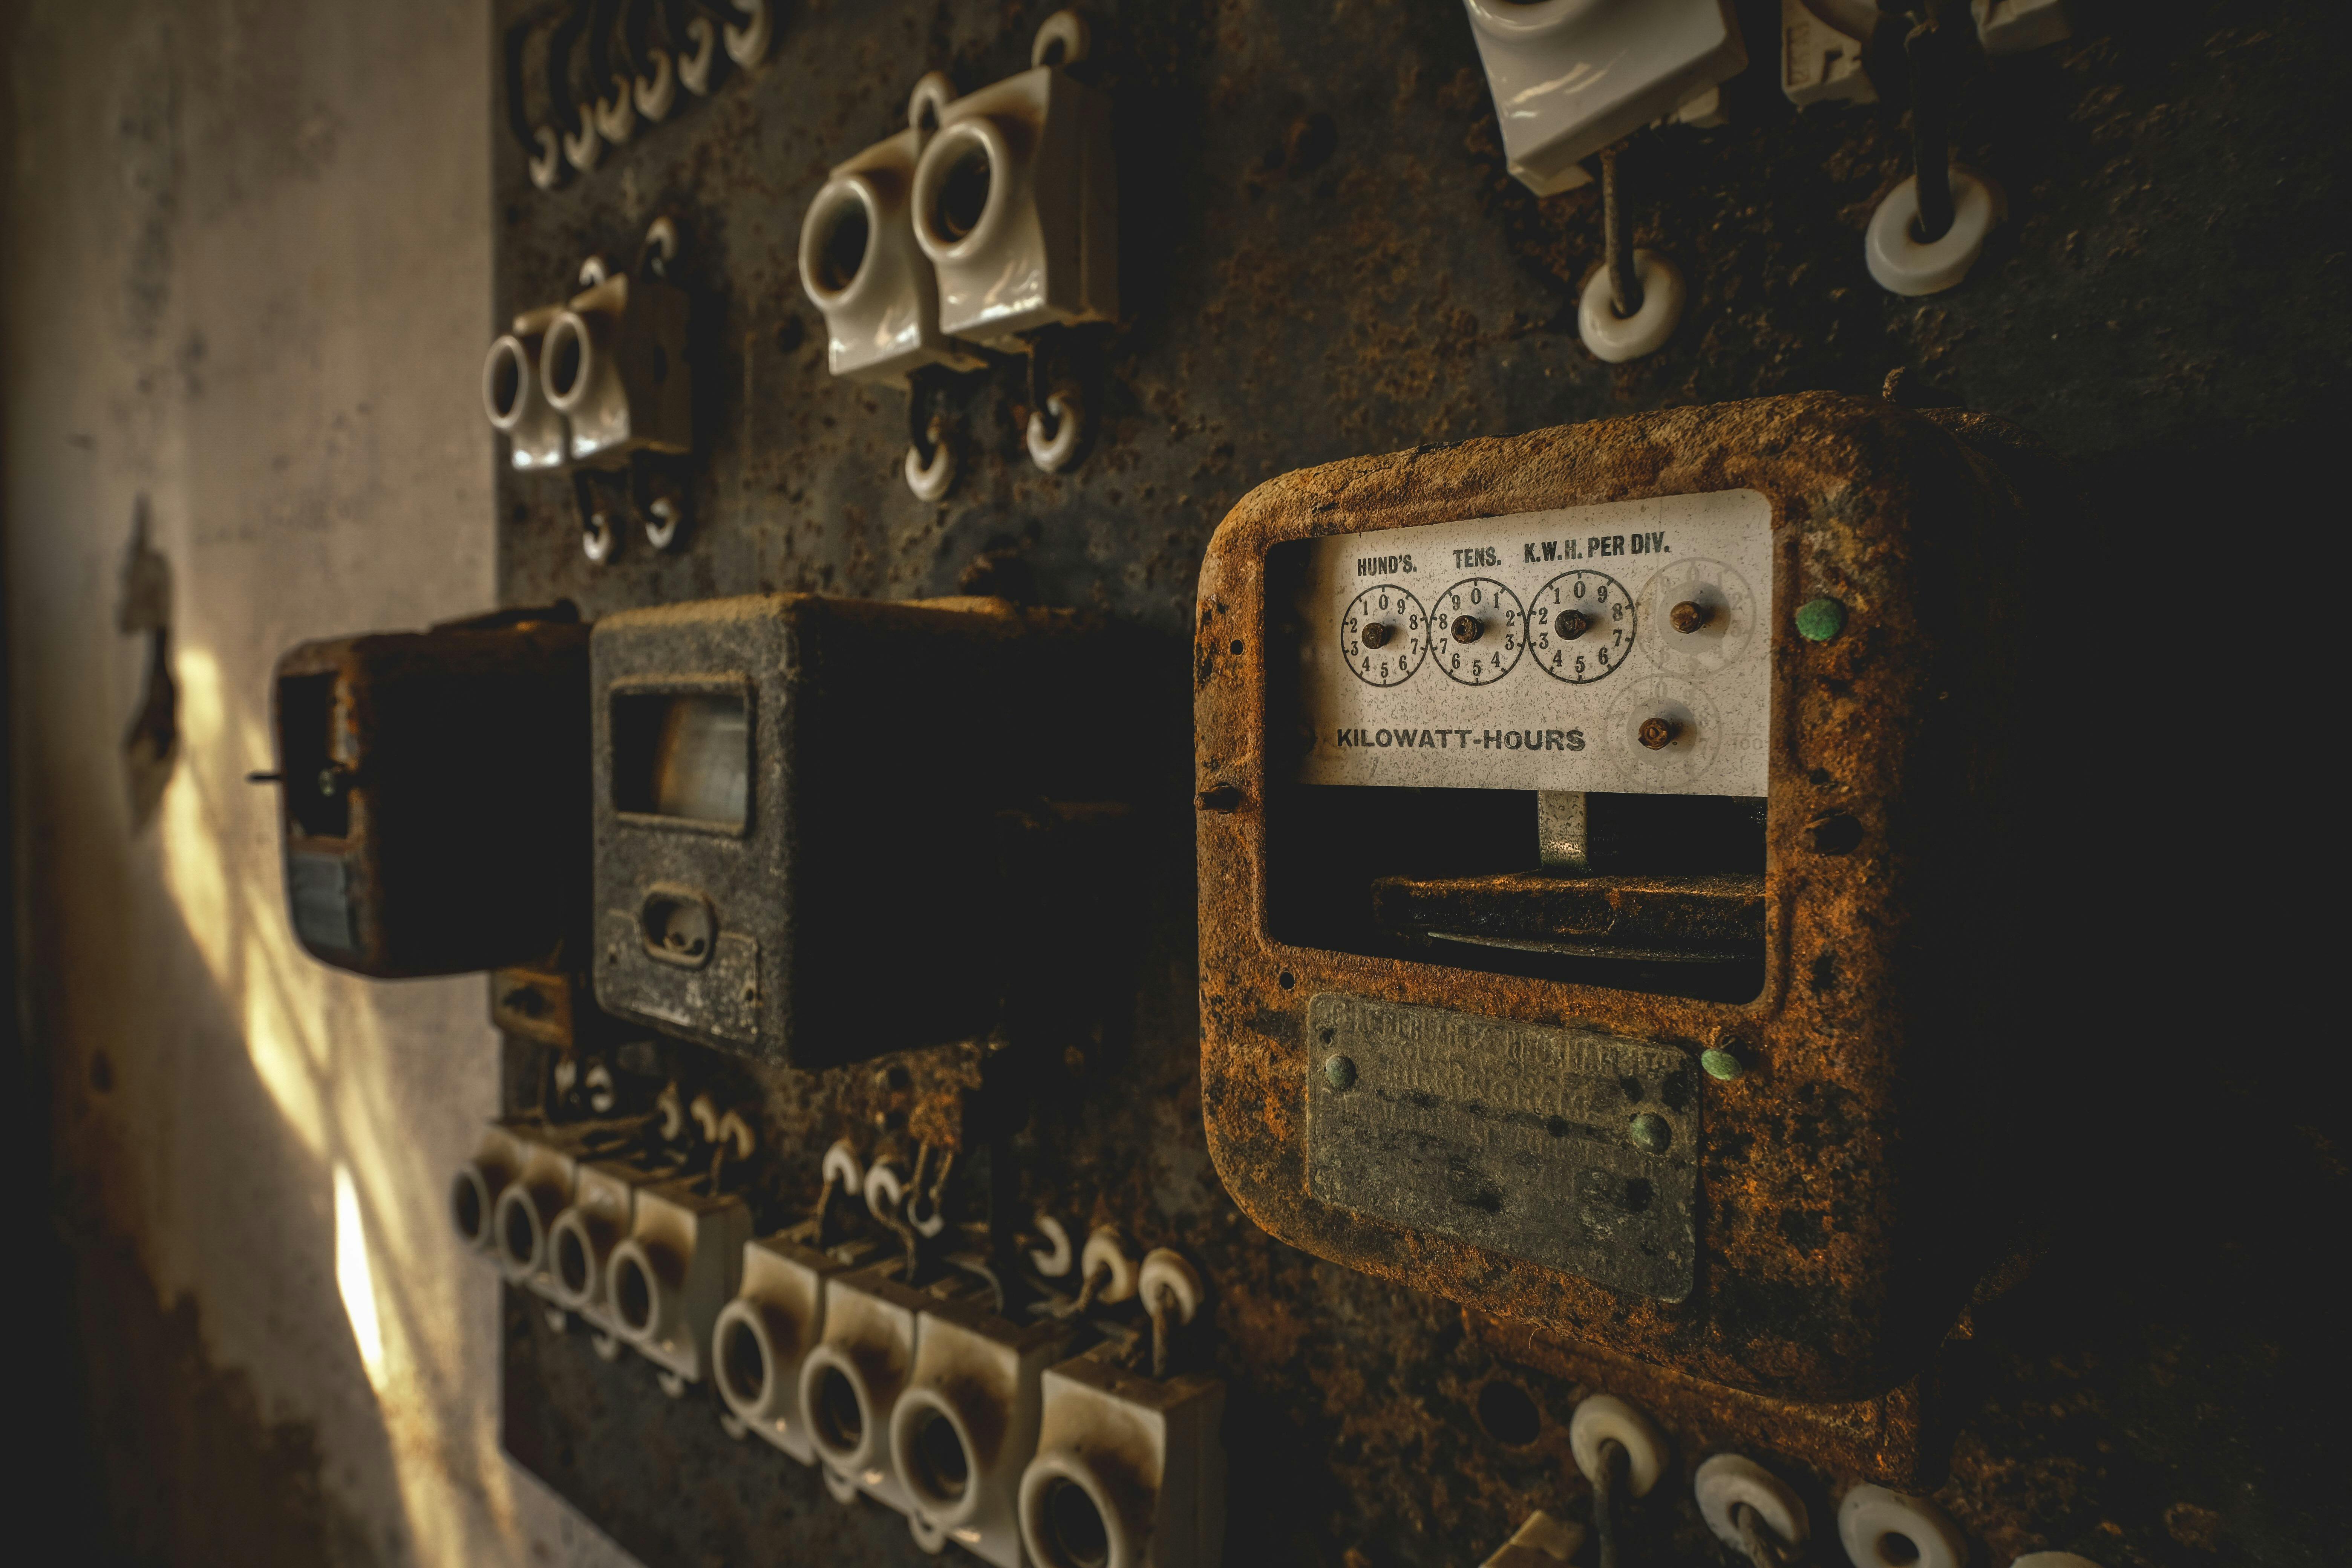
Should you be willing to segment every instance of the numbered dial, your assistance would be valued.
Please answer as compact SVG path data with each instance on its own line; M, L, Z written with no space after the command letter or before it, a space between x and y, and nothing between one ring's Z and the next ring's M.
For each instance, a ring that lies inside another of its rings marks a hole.
M1428 642L1438 667L1453 679L1478 687L1497 680L1515 668L1526 646L1527 614L1518 597L1496 580L1474 577L1456 584L1436 597L1428 626Z
M1536 663L1552 677L1576 685L1600 680L1623 666L1634 646L1637 616L1633 600L1620 583L1601 572L1578 570L1557 576L1538 590L1528 610L1527 635Z
M1341 648L1349 668L1363 681L1381 688L1399 685L1416 673L1427 653L1429 616L1418 599L1396 584L1379 584L1360 594L1349 605L1340 624Z
M1658 573L1642 588L1637 612L1653 630L1643 647L1646 659L1669 673L1696 678L1727 668L1745 654L1758 620L1755 598L1745 579L1723 562L1699 557L1679 560Z

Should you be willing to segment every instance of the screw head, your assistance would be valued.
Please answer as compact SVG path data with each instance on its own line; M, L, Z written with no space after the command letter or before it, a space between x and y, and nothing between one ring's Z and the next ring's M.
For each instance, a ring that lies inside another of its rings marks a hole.
M1672 1130L1663 1118L1652 1112L1642 1112L1632 1118L1628 1129L1630 1139L1637 1147L1653 1153L1663 1152L1672 1141Z
M324 797L333 799L341 791L341 775L340 770L331 765L321 769L318 775L317 783L320 793Z
M1700 1065L1708 1075L1720 1081L1729 1081L1739 1078L1745 1071L1744 1062L1732 1051L1719 1047L1711 1047L1703 1051L1700 1058Z
M1580 637L1593 626L1592 618L1580 610L1569 609L1554 620L1555 630L1562 638L1571 640Z
M1361 628L1360 639L1364 647L1375 649L1384 647L1392 636L1392 629L1385 623L1374 621L1367 624Z
M1833 599L1823 597L1810 601L1799 608L1795 616L1796 627L1801 637L1811 641L1825 642L1838 637L1844 624L1846 613L1843 605Z
M1351 1058L1342 1054L1334 1054L1324 1062L1322 1069L1326 1079L1331 1089L1337 1091L1343 1091L1352 1087L1357 1079L1357 1068Z
M1675 630L1683 634L1692 634L1702 628L1712 618L1710 609L1691 600L1675 604L1669 612L1669 620Z
M1475 616L1465 614L1455 616L1451 624L1451 635L1455 641L1465 644L1476 641L1483 634L1483 622Z
M1670 720L1654 716L1644 721L1639 729L1638 738L1642 745L1654 751L1664 749L1675 742L1678 729Z

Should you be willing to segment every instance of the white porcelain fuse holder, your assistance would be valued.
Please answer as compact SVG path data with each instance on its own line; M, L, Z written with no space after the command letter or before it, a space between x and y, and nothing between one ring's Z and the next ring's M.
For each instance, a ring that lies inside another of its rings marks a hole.
M1971 12L1983 49L1988 56L1997 57L2026 52L2068 39L2074 33L2067 0L1971 0Z
M1864 68L1864 51L1868 39L1867 23L1878 14L1869 0L1847 0L1834 6L1821 0L1780 0L1781 26L1780 43L1780 82L1784 95L1800 108L1824 102L1872 103L1878 100L1875 89Z
M969 1303L946 1303L928 1309L918 1321L916 1355L908 1383L890 1418L890 1458L911 1505L909 1522L918 1542L933 1551L950 1541L997 1568L1024 1568L1017 1507L1022 1476L1035 1450L1042 1413L1042 1374L1067 1356L1075 1326L1058 1321L1019 1325Z
M540 354L545 400L570 421L572 461L596 467L622 467L636 450L685 454L692 446L691 380L684 356L689 308L685 291L657 278L615 274L575 295L550 326Z
M1085 26L1068 13L1057 13L1040 28L1030 69L957 100L940 110L940 127L923 150L916 174L913 199L918 240L937 271L941 331L985 345L1018 350L1020 335L1047 327L1118 320L1117 190L1108 95L1069 74L1085 52Z
M550 1237L552 1299L565 1310L581 1317L596 1334L599 1354L614 1354L619 1326L611 1308L608 1290L610 1257L633 1229L636 1191L660 1178L620 1162L586 1162L576 1167L572 1203L554 1219Z
M631 1235L614 1249L607 1267L607 1297L617 1333L660 1369L660 1386L674 1397L707 1375L711 1331L720 1309L735 1294L743 1246L752 1229L750 1210L738 1195L710 1193L699 1177L655 1184L636 1193Z
M460 1240L470 1249L488 1254L495 1252L499 1240L494 1221L499 1199L519 1172L524 1161L524 1148L513 1130L497 1121L488 1126L474 1155L458 1168L450 1184L450 1210L452 1224Z
M833 375L906 388L910 372L935 364L961 372L983 368L984 360L940 329L939 293L930 258L917 241L912 193L919 159L952 98L951 85L935 71L919 80L908 103L908 128L835 167L807 210L799 237L798 266L803 290L827 322L827 366Z
M1718 1540L1737 1552L1747 1551L1739 1510L1751 1510L1778 1552L1791 1558L1809 1540L1810 1520L1801 1500L1783 1481L1744 1455L1727 1453L1712 1456L1696 1468L1692 1486L1703 1519Z
M779 1236L751 1239L744 1245L738 1295L722 1309L715 1325L713 1347L714 1380L724 1402L745 1429L806 1466L818 1459L802 1396L802 1369L824 1328L825 1282L848 1267L829 1254Z
M574 1128L541 1129L516 1132L522 1150L522 1165L497 1200L494 1218L499 1267L509 1281L551 1302L558 1300L549 1241L554 1221L571 1203L583 1138Z
M484 407L492 426L509 438L510 466L520 474L562 469L570 460L570 427L565 416L547 401L540 365L545 335L562 308L551 306L517 315L509 331L495 340L485 361L483 382Z
M1980 256L1992 229L2005 217L2005 197L1997 184L1986 177L1954 163L1948 171L1955 215L1950 227L1934 242L1918 238L1919 199L1916 174L1896 186L1881 201L1865 231L1865 261L1873 279L1887 290L1899 296L1916 297L1946 291L1963 281Z
M1225 1392L1222 1381L1193 1374L1158 1382L1126 1371L1091 1353L1048 1369L1041 1380L1043 1408L1037 1453L1021 1479L1020 1521L1024 1543L1037 1568L1213 1568L1223 1559L1225 1459L1220 1435Z
M1500 124L1508 167L1515 177L1538 195L1552 195L1588 182L1581 162L1640 127L1667 117L1745 68L1748 59L1729 0L1465 0Z
M891 1456L890 1423L914 1364L918 1319L939 1299L898 1282L895 1263L835 1275L825 1280L823 1335L801 1368L801 1399L829 1492L845 1502L862 1493L903 1514L910 1507Z

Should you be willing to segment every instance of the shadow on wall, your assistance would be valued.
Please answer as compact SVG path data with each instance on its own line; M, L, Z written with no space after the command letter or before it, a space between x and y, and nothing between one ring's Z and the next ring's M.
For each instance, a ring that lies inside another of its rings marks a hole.
M172 575L169 560L149 544L150 506L143 492L134 504L131 540L123 566L116 617L117 630L127 636L145 636L148 650L142 698L121 742L133 834L145 830L153 821L178 756L177 690L171 666Z

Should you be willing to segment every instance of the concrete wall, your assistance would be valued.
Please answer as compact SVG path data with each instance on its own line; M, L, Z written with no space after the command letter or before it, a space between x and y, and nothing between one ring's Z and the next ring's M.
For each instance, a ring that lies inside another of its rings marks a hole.
M496 1055L480 979L376 985L320 968L295 949L282 913L272 791L243 781L271 763L266 683L276 655L299 638L418 624L492 603L491 446L476 390L488 314L490 22L478 0L33 0L5 11L10 153L5 212L5 555L25 1024L33 1064L47 1072L59 1229L69 1237L110 1556L139 1561L495 1563L623 1560L497 1452L496 1286L457 1252L442 1213L446 1174L496 1099Z

